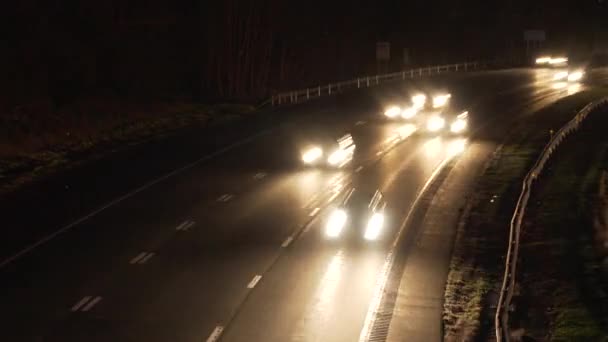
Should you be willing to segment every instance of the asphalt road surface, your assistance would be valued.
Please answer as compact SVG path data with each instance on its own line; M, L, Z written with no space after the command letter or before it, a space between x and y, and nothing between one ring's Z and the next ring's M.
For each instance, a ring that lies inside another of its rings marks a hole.
M500 141L496 128L513 118L529 114L585 87L555 86L550 76L534 70L517 70L442 77L379 88L321 106L311 106L307 115L293 117L279 126L219 154L181 170L115 202L74 225L55 226L23 217L23 222L35 222L50 232L43 244L28 240L18 258L6 259L0 270L0 322L0 338L5 341L266 341L351 341L386 340L390 325L392 340L404 340L410 330L415 338L441 339L440 302L430 316L423 305L408 305L406 297L387 302L386 293L399 293L401 276L408 272L407 283L420 297L442 298L450 241L430 242L427 246L441 262L431 263L419 254L412 254L428 222L436 222L440 213L422 199L432 197L453 170L458 170L460 179L471 185L475 170ZM437 139L416 133L399 137L394 133L403 123L382 121L378 108L422 85L448 90L459 105L471 109L472 133L463 148L458 138ZM353 187L367 191L381 190L387 201L387 220L379 240L370 243L354 236L330 242L322 233L336 196ZM302 168L297 161L297 144L293 138L311 129L351 133L358 147L353 162L344 169ZM466 189L447 186L448 196L457 197ZM101 183L112 178L101 174L90 182ZM443 203L445 210L456 210L460 203ZM15 230L24 229L17 221L10 222ZM49 203L50 211L63 203ZM36 217L36 208L28 208L30 215ZM403 316L410 320L404 328Z

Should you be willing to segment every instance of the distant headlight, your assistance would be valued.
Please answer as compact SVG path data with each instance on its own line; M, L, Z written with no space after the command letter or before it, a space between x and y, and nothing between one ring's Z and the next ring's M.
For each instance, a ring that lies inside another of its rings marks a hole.
M445 125L445 121L446 120L441 117L437 116L430 117L427 123L427 129L432 132L441 130Z
M417 107L411 107L403 110L401 114L404 119L410 119L414 117L417 113L418 112L416 108Z
M451 94L442 94L444 95L439 95L434 97L433 100L433 108L439 108L445 106L450 98L451 98Z
M562 57L558 57L556 58L550 58L549 63L549 64L556 65L564 64L568 62L568 58Z
M415 108L423 108L426 102L426 95L422 94L419 94L412 96L412 103Z
M546 64L550 62L551 58L552 57L544 56L536 59L536 64Z
M327 223L325 232L327 236L331 238L335 238L339 236L345 225L348 217L345 211L341 209L336 209L331 214Z
M578 70L570 73L567 77L568 81L573 82L575 82L581 80L583 76L583 71Z
M450 131L453 133L460 133L466 129L467 125L467 121L463 119L457 119L456 121L452 122L452 124L450 126Z
M309 164L314 162L320 158L321 156L322 158L323 153L322 149L319 147L311 147L302 154L302 159L304 163Z
M378 238L384 223L384 215L380 213L374 213L369 220L363 237L367 240L375 240Z
M390 118L393 118L397 116L401 113L401 111L400 107L396 106L392 106L385 111L384 115Z
M568 72L564 71L561 71L556 73L553 78L555 80L560 80L564 79L569 78L569 76Z

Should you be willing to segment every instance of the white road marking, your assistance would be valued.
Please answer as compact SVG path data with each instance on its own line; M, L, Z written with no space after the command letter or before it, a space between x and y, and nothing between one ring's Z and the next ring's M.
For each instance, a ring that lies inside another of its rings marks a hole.
M261 275L256 275L250 282L247 287L247 288L251 289L255 287L262 277Z
M293 240L293 238L294 237L290 236L281 244L282 248L285 248L289 246Z
M267 174L263 172L261 172L257 173L254 177L254 179L259 180L260 180L266 177Z
M357 126L362 125L363 125L367 122L363 120L359 120L361 121L357 121L355 125Z
M207 339L206 342L214 342L218 341L224 329L223 326L216 326L215 328Z
M341 192L335 192L329 199L327 203L331 203L340 193Z
M315 216L320 210L319 206L318 208L317 206L316 208L312 210L312 212L308 215L311 217Z
M234 196L231 194L225 194L221 196L217 199L217 201L222 202L227 202L231 200Z
M83 298L78 302L71 308L71 311L74 312L80 309L81 305L82 306L89 301L92 297L90 296L86 296Z
M138 263L143 264L147 262L150 258L154 256L155 253L148 253L148 255Z
M96 304L102 300L102 297L98 296L99 297L96 297L87 304L82 308L82 312L86 312L93 308Z
M176 227L176 230L183 230L184 228L190 221L186 220Z
M360 166L356 168L355 171L356 172L358 173L359 172L363 169L363 166Z
M135 264L142 260L145 256L146 258L147 253L143 252L137 256L133 258L130 262L130 264Z
M190 228L195 225L195 222L193 221L188 220L184 222L177 227L176 230L180 231L188 231L189 229Z
M97 209L67 225L50 234L0 262L0 268L2 268L38 247L48 242L57 236L66 232L81 223L109 208L149 188L154 185L182 172L222 154L234 148L250 142L263 135L267 134L274 129L271 128L252 135L242 140L233 143L210 154L203 156L196 160L186 165L160 177L147 183L142 186L131 191L122 196L115 199Z

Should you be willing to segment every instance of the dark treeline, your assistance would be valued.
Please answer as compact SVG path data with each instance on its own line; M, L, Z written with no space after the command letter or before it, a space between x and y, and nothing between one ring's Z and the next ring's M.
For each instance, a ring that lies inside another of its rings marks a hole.
M581 41L572 29L594 30L596 21L584 19L596 11L597 1L570 2L548 1L523 1L437 0L432 5L425 1L351 1L347 2L311 0L302 2L273 0L192 0L181 1L132 0L77 1L23 0L13 2L3 11L3 22L9 29L7 37L3 40L1 102L3 110L31 101L45 101L57 107L78 97L100 95L151 98L184 98L204 100L257 100L275 91L311 85L376 72L375 43L381 39L392 43L390 70L403 68L403 48L408 48L411 66L489 58L522 52L522 29L552 27L558 32L564 31L563 40Z

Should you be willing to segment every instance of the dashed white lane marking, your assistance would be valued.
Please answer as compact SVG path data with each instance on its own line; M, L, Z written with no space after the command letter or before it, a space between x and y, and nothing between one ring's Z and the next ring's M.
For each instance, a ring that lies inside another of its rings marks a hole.
M311 217L316 215L320 210L320 209L321 208L317 207L313 209L309 215Z
M147 253L143 252L137 256L133 258L130 262L130 264L135 264L139 262L144 258L146 257Z
M355 124L356 126L363 125L367 122L363 120L359 120L361 121L357 121Z
M72 312L79 311L86 312L93 308L96 304L102 300L102 297L98 296L94 298L91 296L85 296L85 297L75 304L71 309Z
M93 308L96 304L102 300L102 297L98 297L100 296L96 297L91 301L83 307L82 311L85 312L86 312Z
M81 305L82 306L89 301L92 297L90 296L86 296L83 298L72 307L71 310L72 311L74 312L80 309Z
M38 247L48 242L57 236L66 232L83 222L105 210L165 180L169 178L226 152L239 146L244 145L255 139L272 131L273 127L252 135L242 140L233 143L210 154L204 156L186 165L147 183L142 186L131 191L122 196L115 199L97 209L65 226L46 236L4 260L0 261L0 268L2 268Z
M356 172L358 173L359 172L363 169L363 166L360 166L356 168L355 171Z
M261 172L254 174L254 179L256 180L260 180L266 177L267 175L267 173Z
M250 282L247 286L247 288L251 289L255 287L262 277L261 275L256 275Z
M222 202L227 202L231 200L234 196L231 194L225 194L221 196L217 199L217 201Z
M224 329L223 326L216 326L215 328L207 339L206 342L214 342L218 341Z
M190 220L186 220L178 226L177 225L176 230L181 231L186 231L190 229L195 223L195 222Z
M293 237L291 236L290 236L282 243L281 247L284 248L288 247L291 243L293 241Z

